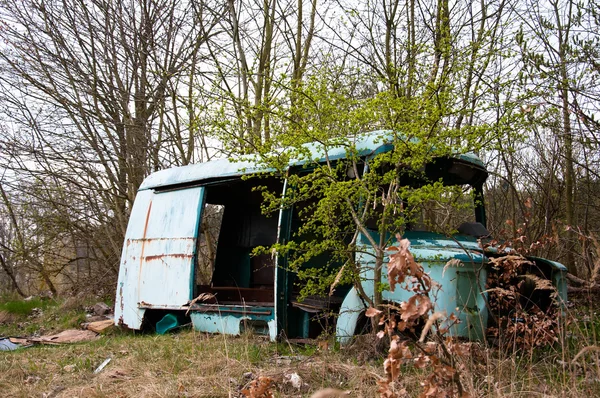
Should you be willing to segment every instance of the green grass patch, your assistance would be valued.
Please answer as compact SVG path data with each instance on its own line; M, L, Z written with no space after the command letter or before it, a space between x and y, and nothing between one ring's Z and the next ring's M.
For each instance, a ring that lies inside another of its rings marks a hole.
M73 328L77 329L86 319L85 306L87 302L71 298L65 299L60 298L56 299L44 299L34 298L27 301L4 297L0 299L0 311L10 315L4 322L0 324L0 336L30 336L34 334L47 334ZM41 311L34 313L33 308L39 308Z
M28 301L22 300L15 300L0 302L0 311L5 311L11 314L22 316L27 316L31 314L34 308L39 308L44 309L48 307L51 301L46 300L42 300L38 298L34 298Z

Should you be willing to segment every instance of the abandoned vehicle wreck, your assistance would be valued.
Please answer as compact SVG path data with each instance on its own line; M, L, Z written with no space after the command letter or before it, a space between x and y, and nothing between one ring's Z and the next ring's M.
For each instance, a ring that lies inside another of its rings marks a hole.
M262 186L285 197L289 187L286 179L250 162L233 162L223 159L159 171L147 177L140 187L132 209L121 258L115 306L115 322L130 329L141 329L144 323L154 325L169 318L175 326L189 316L196 330L237 335L248 329L275 339L280 336L291 338L314 338L326 327L334 327L339 340L346 343L364 323L365 304L354 286L339 286L331 296L298 299L299 283L294 272L288 268L286 255L279 253L255 254L255 247L267 247L297 238L302 221L299 215L302 204L283 206L275 213L267 214L261 211L262 195L255 187ZM481 160L472 154L462 154L427 165L426 170L434 180L450 185L467 186L473 192L472 217L458 227L458 235L448 236L427 230L421 226L407 227L404 236L411 241L411 251L433 279L442 286L436 304L438 310L456 314L461 322L453 327L452 334L471 339L484 339L488 320L485 289L489 254L480 247L477 239L486 234L483 188L487 173ZM376 286L374 278L375 257L366 238L360 233L357 242L365 248L356 253L356 263L361 265L362 291L373 297ZM376 155L393 149L381 131L357 136L354 147L365 164ZM558 263L542 259L532 259L541 276L552 281L562 300L566 300L566 268ZM399 303L408 299L412 293L401 289L383 291L384 301ZM346 148L339 147L327 150L328 161L346 158ZM312 159L324 161L324 150L317 145L311 145ZM312 258L306 267L319 267L330 259ZM287 173L301 172L299 164L291 162ZM452 258L461 261L461 267L444 267ZM244 178L255 174L261 174L261 178ZM198 295L204 298L190 304Z

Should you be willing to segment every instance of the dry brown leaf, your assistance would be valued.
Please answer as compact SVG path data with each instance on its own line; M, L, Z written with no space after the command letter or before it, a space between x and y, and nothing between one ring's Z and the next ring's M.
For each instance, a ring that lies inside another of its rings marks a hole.
M424 342L424 339L434 323L440 319L441 319L447 316L446 315L445 311L441 312L438 311L431 315L429 317L423 329L420 337L419 342Z
M189 307L185 314L187 316L189 313L192 307L192 305L199 301L209 301L215 299L215 295L211 293L205 292L206 293L202 293L198 296L189 302L188 305Z
M414 320L422 316L428 312L432 309L432 303L427 295L420 294L416 294L410 297L408 301L401 304L402 313L401 314L401 319L406 322Z
M371 317L377 316L382 314L382 310L378 310L372 307L371 307L367 309L364 316Z
M429 356L420 354L422 355L420 355L414 359L414 364L416 368L421 369L425 368L429 363L430 361Z
M335 291L335 288L341 279L344 270L346 266L346 264L344 264L340 269L337 274L334 280L334 281L330 287L329 296L332 296Z
M442 278L443 278L445 273L448 268L453 267L458 267L462 265L462 261L458 259L454 258L454 259L449 260L444 267L442 271Z
M241 394L248 398L274 398L273 393L271 389L273 383L273 379L269 377L263 376L259 376L257 379L250 382L248 388L242 390Z

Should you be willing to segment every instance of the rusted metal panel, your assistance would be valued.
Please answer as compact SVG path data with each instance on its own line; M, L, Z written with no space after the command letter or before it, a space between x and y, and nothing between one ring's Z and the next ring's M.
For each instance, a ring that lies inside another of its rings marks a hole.
M134 239L143 237L146 227L146 222L152 206L152 200L154 193L151 191L142 191L137 194L132 210L126 233L126 238L122 252L119 273L115 306L115 323L135 329L140 329L145 309L138 309L139 261L140 257L141 245L135 244Z
M162 193L155 193L152 202L152 206L148 213L144 234L141 239L133 241L131 245L140 245L139 272L139 300L152 305L182 305L193 298L193 259L195 254L201 208L204 188L197 187Z
M116 321L134 329L140 328L145 307L181 306L193 297L193 270L197 236L204 190L201 186L162 193L150 191L140 191L133 207L123 251L117 292Z

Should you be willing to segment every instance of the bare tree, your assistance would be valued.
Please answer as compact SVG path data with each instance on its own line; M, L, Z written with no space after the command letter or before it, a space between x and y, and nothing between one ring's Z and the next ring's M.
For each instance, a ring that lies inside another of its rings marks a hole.
M1 0L0 5L0 36L4 43L0 55L0 116L9 127L2 131L0 142L3 154L0 167L13 171L3 180L6 190L19 190L22 179L34 180L38 186L66 187L89 205L84 208L67 208L73 204L56 202L57 196L39 195L49 201L46 207L79 214L71 228L79 233L106 226L100 250L109 250L112 263L118 258L130 210L140 183L150 172L172 164L188 164L197 154L199 129L192 126L194 107L193 83L198 78L203 46L213 33L219 12L206 2L175 0L160 2L141 0L126 2L105 0L23 1ZM87 218L88 222L85 226L78 223Z

